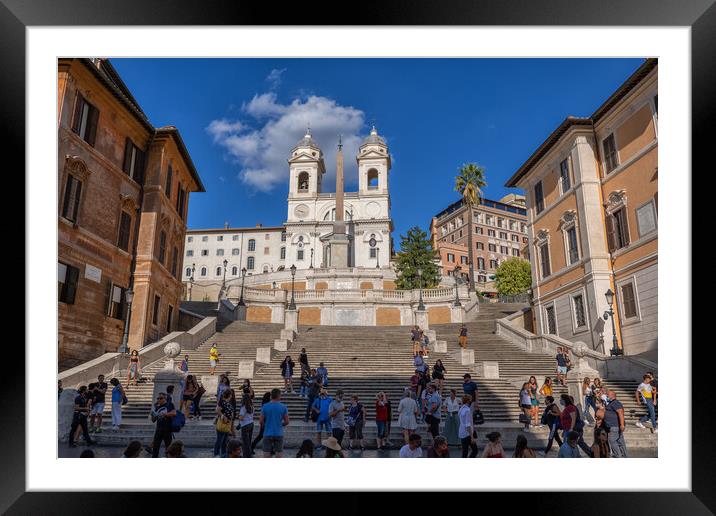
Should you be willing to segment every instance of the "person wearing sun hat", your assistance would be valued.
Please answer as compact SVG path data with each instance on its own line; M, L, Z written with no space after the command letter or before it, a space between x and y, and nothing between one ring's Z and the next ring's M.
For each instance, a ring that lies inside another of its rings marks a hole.
M322 444L326 449L325 458L345 458L340 445L336 437L332 436L322 442Z

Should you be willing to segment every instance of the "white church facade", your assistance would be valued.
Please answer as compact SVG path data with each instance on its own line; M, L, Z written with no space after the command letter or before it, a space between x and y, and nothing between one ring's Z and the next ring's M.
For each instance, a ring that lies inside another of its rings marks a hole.
M326 166L321 148L308 131L291 151L288 159L289 173L289 190L287 204L287 219L282 227L229 228L193 229L187 231L182 278L184 282L189 282L193 275L194 281L222 281L224 277L223 263L226 259L226 280L231 281L241 276L241 269L246 268L246 276L276 272L289 269L294 264L298 270L326 268L330 266L330 239L333 234L336 204L336 192L323 192L322 187ZM371 269L389 269L392 244L393 223L390 214L389 176L392 161L387 146L374 127L360 146L356 158L358 166L358 192L344 192L344 212L345 230L348 237L348 267Z

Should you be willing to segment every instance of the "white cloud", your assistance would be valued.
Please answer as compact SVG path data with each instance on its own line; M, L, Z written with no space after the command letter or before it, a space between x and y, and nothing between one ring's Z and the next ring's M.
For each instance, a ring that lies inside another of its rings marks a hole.
M222 119L218 120L213 120L206 129L213 137L215 143L221 140L229 134L241 131L244 127L240 121L231 122L226 119Z
M277 116L283 114L287 107L277 103L277 95L273 92L269 92L260 95L256 94L249 103L242 106L243 111L258 119L266 117Z
M333 191L335 183L335 164L338 136L342 133L346 179L346 185L357 185L357 169L354 157L363 138L360 134L364 124L364 112L351 106L342 106L332 99L320 96L310 96L304 99L296 99L286 104L280 103L273 92L256 95L242 110L254 118L259 127L251 127L247 122L239 120L231 122L225 119L213 120L206 130L214 136L214 141L226 149L228 155L241 167L237 177L245 184L263 192L270 192L278 185L288 182L288 159L293 148L303 136L309 123L314 138L323 151L327 172L323 179L324 191Z
M281 75L286 71L286 67L282 69L272 69L268 76L267 75L266 80L270 83L272 89L276 89L279 85L281 81Z

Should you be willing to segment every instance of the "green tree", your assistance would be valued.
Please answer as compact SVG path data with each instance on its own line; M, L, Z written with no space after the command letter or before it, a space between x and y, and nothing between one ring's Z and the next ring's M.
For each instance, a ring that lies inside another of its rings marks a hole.
M497 292L502 295L516 295L526 292L531 286L531 270L529 262L521 258L513 257L502 262L497 269L495 273L495 279Z
M473 252L474 254L472 233L473 223L473 208L477 206L481 203L483 196L482 190L487 184L485 180L485 168L475 163L469 163L464 165L459 169L459 173L455 178L455 190L461 193L463 199L463 203L467 208L468 215L467 219L468 235L468 253L469 285L471 291L475 291Z
M417 272L419 266L422 270L422 288L435 288L439 283L439 269L435 261L439 259L438 253L434 250L426 232L416 226L409 229L406 236L401 235L400 251L397 255L395 268L397 273L396 284L398 289L403 290L416 289L420 287L420 279Z

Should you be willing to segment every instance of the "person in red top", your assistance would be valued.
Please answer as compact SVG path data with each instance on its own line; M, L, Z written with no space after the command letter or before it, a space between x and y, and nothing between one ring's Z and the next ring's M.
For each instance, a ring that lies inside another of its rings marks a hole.
M560 420L563 431L563 438L566 442L566 437L570 432L574 432L579 436L577 441L579 446L588 456L592 456L591 448L584 442L583 433L584 424L572 397L572 396L563 393L560 397L560 403L563 407L560 417Z
M388 417L388 406L386 397L383 392L379 392L376 397L376 402L375 409L376 407L377 444L377 449L383 449L387 440L386 429L386 425Z

